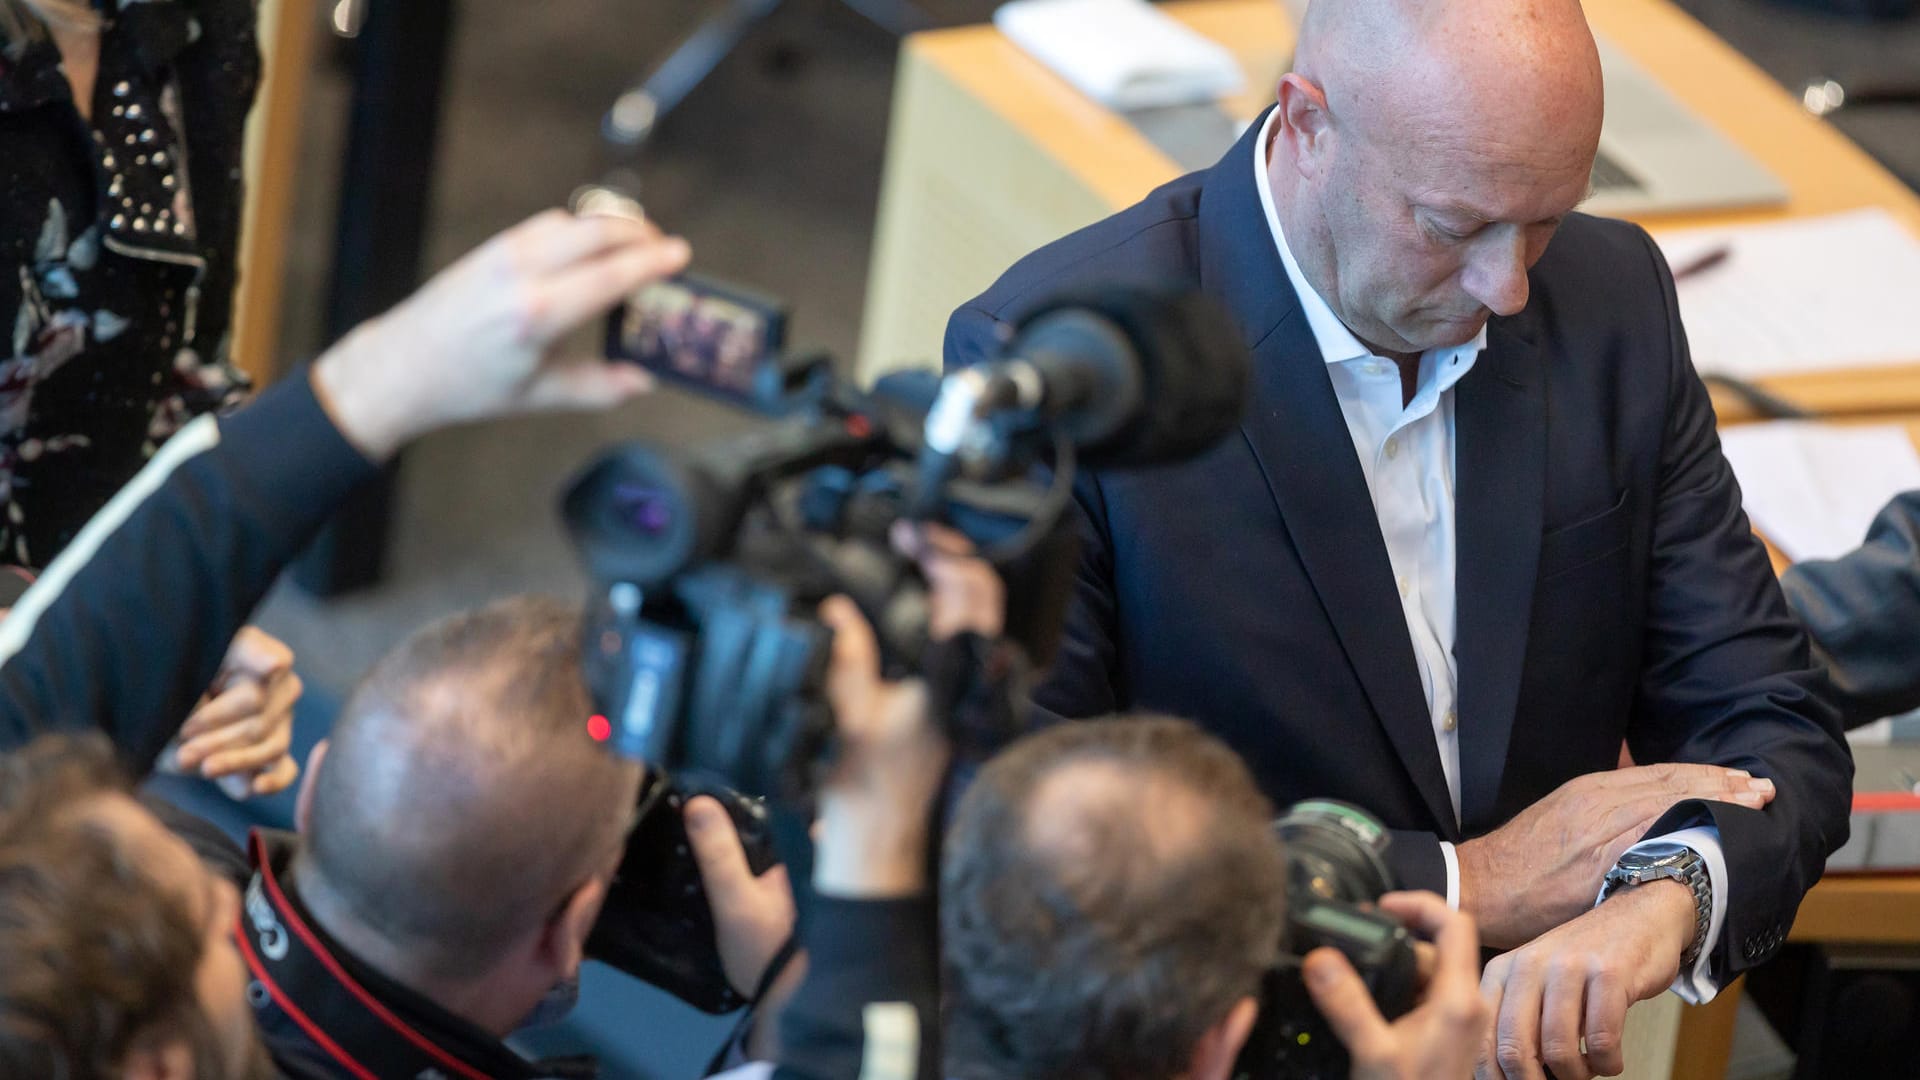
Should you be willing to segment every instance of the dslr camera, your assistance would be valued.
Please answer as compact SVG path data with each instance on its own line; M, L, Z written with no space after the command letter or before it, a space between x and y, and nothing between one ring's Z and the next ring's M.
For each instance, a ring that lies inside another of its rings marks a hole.
M1307 800L1290 807L1274 824L1285 851L1288 881L1287 916L1281 960L1263 981L1260 1015L1234 1070L1237 1080L1345 1080L1350 1074L1350 1057L1316 1009L1301 977L1305 955L1325 945L1339 949L1359 972L1380 1012L1391 1021L1414 1006L1421 985L1412 939L1403 926L1371 905L1395 886L1384 856L1390 837L1384 825L1364 810L1336 800Z

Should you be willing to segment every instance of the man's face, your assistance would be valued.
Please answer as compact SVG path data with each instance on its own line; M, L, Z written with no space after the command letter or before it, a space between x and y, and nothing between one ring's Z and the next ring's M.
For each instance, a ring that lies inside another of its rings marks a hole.
M207 1049L219 1057L217 1062L194 1062L197 1075L247 1080L272 1075L271 1066L258 1039L246 994L248 974L232 936L241 902L236 886L211 872L189 846L128 797L116 795L107 798L95 813L114 833L123 851L133 852L147 874L160 887L179 898L201 938L200 960L195 975L196 1000L214 1045Z
M1542 257L1561 220L1586 196L1595 140L1579 129L1545 138L1500 139L1496 133L1462 131L1443 117L1406 119L1377 134L1349 124L1337 130L1316 173L1316 204L1325 221L1323 270L1330 270L1335 312L1364 342L1388 352L1411 353L1463 344L1473 339L1492 314L1511 315L1521 311L1528 299L1527 271Z

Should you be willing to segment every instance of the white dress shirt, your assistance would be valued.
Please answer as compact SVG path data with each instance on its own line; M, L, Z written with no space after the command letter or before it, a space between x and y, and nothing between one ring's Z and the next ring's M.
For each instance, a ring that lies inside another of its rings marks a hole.
M1267 175L1267 150L1278 111L1271 109L1255 146L1256 186L1278 251L1324 361L1363 472L1387 550L1429 711L1456 823L1462 811L1457 711L1458 667L1456 657L1455 385L1473 368L1488 339L1485 327L1467 344L1422 353L1412 401L1404 401L1401 371L1394 360L1376 355L1353 335L1304 277L1284 235ZM1707 864L1713 888L1713 907L1707 937L1693 971L1680 973L1672 989L1691 1003L1709 1001L1718 990L1709 977L1709 957L1723 922L1727 874L1716 828L1711 823L1639 842L1632 850L1663 850L1677 844L1696 851ZM1450 907L1459 906L1459 868L1453 844L1441 841Z

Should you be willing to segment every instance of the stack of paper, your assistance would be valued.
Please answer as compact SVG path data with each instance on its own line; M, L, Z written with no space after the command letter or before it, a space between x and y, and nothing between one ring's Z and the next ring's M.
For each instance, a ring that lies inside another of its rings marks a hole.
M1695 274L1681 276L1677 282L1680 310L1699 371L1748 379L1794 373L1920 362L1920 320L1916 320L1916 301L1920 301L1920 241L1884 210L1871 209L1760 225L1664 233L1656 238L1677 273L1711 252L1725 251L1725 257Z
M1920 488L1920 459L1905 428L1898 426L1842 426L1796 421L1732 426L1721 433L1722 444L1742 489L1745 507L1756 528L1793 561L1837 557L1859 546L1877 512L1897 493Z
M1092 98L1113 109L1124 110L1196 104L1239 92L1245 83L1237 62L1226 49L1159 11L1144 0L1014 0L995 11L994 23L1009 39Z

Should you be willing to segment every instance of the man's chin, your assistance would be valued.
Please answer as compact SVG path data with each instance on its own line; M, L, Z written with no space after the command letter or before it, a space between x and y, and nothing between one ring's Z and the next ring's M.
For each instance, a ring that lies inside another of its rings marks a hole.
M1432 320L1425 329L1422 351L1458 347L1473 341L1489 321L1490 313L1483 310L1476 314L1454 318Z

